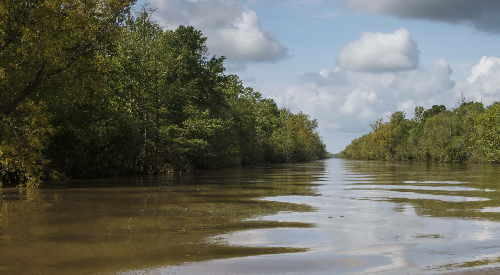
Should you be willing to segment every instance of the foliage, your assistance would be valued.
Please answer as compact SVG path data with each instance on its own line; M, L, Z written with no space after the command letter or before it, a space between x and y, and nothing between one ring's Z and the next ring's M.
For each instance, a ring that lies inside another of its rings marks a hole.
M0 144L0 177L3 181L17 183L23 183L31 187L36 187L40 185L41 181L45 174L49 161L43 153L43 150L47 143L49 137L52 133L53 129L49 122L50 117L43 104L36 104L31 101L27 101L22 103L20 107L16 109L16 117L5 118L2 122L0 130L3 138Z
M317 120L309 120L309 116L302 113L294 114L285 109L280 109L281 126L271 135L271 145L274 155L272 160L279 162L294 162L309 161L327 158L327 153L325 150L325 146L322 142L318 134L314 131L317 127Z
M224 75L224 57L208 56L206 39L201 32L189 26L181 26L174 31L164 29L151 19L151 11L145 7L131 16L128 11L134 0L43 0L39 1L5 1L0 4L0 71L0 175L2 182L38 186L43 180L51 177L88 178L128 174L155 174L184 169L202 169L267 162L289 162L314 160L329 157L317 132L317 121L302 113L294 114L286 109L279 109L275 102L244 86L236 75Z
M96 52L106 50L111 39L118 29L133 1L127 0L39 0L14 1L0 1L0 99L0 115L4 118L9 115L29 96L40 91L40 86L47 85L63 72L76 64L94 56Z
M435 105L430 109L426 110L420 106L415 108L415 117L410 120L404 118L404 113L396 112L389 117L390 121L384 123L381 118L372 125L373 132L355 140L338 155L343 158L362 159L399 160L410 160L444 162L500 162L500 150L498 137L500 133L499 120L500 115L497 103L485 109L482 103L462 100L460 106L449 111L442 105Z
M51 120L54 116L52 112L53 100L65 104L57 99L71 82L79 82L87 76L74 74L76 66L82 68L87 66L94 68L110 48L111 43L121 26L121 22L125 19L133 0L29 0L25 1L0 1L0 122L1 164L2 182L11 182L33 186L38 185L44 177L57 174L46 148L57 129Z
M476 127L478 134L478 142L483 153L484 153L486 161L491 162L499 163L500 161L500 104L496 103L491 106L483 113L476 117L475 122L477 122Z

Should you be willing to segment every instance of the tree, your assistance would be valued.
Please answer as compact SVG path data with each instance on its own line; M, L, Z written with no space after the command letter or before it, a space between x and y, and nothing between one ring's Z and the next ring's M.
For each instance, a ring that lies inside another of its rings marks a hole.
M423 113L423 119L426 119L434 116L444 111L446 111L446 107L443 105L434 105L430 108L432 109L425 110Z
M476 118L480 117L484 113L485 109L483 104L479 102L466 102L462 96L461 105L453 111L458 119L455 128L458 128L458 133L455 137L454 143L455 147L455 158L461 162L480 162L484 159L478 145L478 136L476 124Z
M0 56L0 180L35 186L50 175L56 176L58 171L69 177L78 178L97 177L131 173L153 174L182 169L202 169L270 161L304 161L327 157L325 147L316 131L317 122L303 113L295 114L285 109L279 109L273 100L262 98L261 94L243 86L237 77L224 75L224 57L208 56L205 38L200 31L188 26L181 26L175 31L165 30L152 20L146 7L134 15L127 14L134 0L34 0L20 1L6 0L0 5Z
M500 103L495 103L487 108L487 109L483 114L476 117L476 128L478 132L478 142L485 156L485 160L488 162L500 163Z
M117 54L113 56L112 67L109 72L109 81L118 105L135 120L143 140L138 160L142 173L157 173L170 169L180 169L190 166L205 168L216 166L225 151L216 149L218 141L212 140L223 133L229 134L231 122L224 112L228 107L224 93L225 77L222 57L208 57L205 40L201 32L191 27L180 26L176 31L164 30L150 18L150 11L144 8L128 20L117 43ZM231 144L220 148L233 151ZM220 146L225 144L220 141ZM220 154L216 157L217 150Z
M308 115L302 113L294 114L288 109L282 108L280 111L280 123L269 139L273 149L273 162L301 162L327 158L327 153L324 146L317 132L314 131L318 125L316 120L311 120Z
M50 117L45 110L45 106L41 104L36 104L31 101L26 101L22 103L17 111L17 116L5 119L3 121L0 128L0 133L3 137L0 143L0 182L21 183L31 187L36 187L40 185L43 176L47 176L46 166L50 160L43 154L43 150L47 144L49 135L53 132L53 128L49 123Z
M108 49L110 38L115 35L134 0L28 0L24 1L10 0L0 2L0 99L0 115L4 118L12 113L19 104L32 94L39 90L40 86L54 80L58 76L76 63L93 56L99 51L104 51Z
M90 64L95 65L109 49L110 42L119 29L134 0L28 0L24 1L6 0L0 2L0 166L0 170L13 176L19 184L36 185L49 173L44 172L50 162L44 152L54 129L50 123L51 114L46 101L60 92L60 85L72 81L67 77L72 74L71 70L76 67Z
M128 19L116 43L116 53L111 60L112 65L108 75L111 90L116 96L117 104L122 111L130 115L130 119L134 120L143 139L140 149L139 161L141 170L145 173L153 172L157 175L159 168L159 151L160 133L159 129L166 111L164 102L168 99L167 85L165 75L166 68L172 60L168 58L168 50L166 46L171 35L172 31L163 31L159 25L150 19L149 11L144 6L141 11Z
M391 120L387 123L383 123L381 119L377 120L374 124L371 124L373 131L372 139L376 140L379 144L382 149L386 151L385 156L385 160L394 159L398 157L398 151L404 150L405 145L407 141L408 134L409 128L409 122L405 118L405 113L401 111L397 111L387 117Z

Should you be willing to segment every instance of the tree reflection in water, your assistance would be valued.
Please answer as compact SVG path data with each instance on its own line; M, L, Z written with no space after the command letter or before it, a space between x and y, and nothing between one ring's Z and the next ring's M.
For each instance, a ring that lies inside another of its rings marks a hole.
M269 166L256 166L210 171L186 173L160 177L112 179L96 181L70 181L67 186L41 189L11 188L0 188L0 273L35 274L111 273L125 270L182 264L186 262L279 253L304 252L307 248L231 246L227 243L214 241L216 236L249 229L289 227L298 228L314 227L313 223L266 221L258 218L284 211L302 212L315 211L310 205L264 200L260 198L279 196L316 196L315 183L325 168L322 161L306 165L274 165L271 170Z

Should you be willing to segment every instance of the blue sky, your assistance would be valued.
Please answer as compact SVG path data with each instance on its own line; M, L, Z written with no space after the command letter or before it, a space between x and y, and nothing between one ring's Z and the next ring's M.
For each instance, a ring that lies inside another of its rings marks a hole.
M156 8L156 19L165 26L174 29L179 25L191 25L203 31L211 54L227 56L227 74L238 74L246 85L275 100L280 107L287 107L294 112L303 111L319 121L319 131L329 151L335 153L341 151L353 139L369 132L369 124L398 110L405 111L408 118L412 117L415 106L431 107L435 103L453 109L462 93L466 98L483 102L486 106L500 99L500 1L476 0L296 0L149 0L150 6ZM138 1L139 6L148 1Z

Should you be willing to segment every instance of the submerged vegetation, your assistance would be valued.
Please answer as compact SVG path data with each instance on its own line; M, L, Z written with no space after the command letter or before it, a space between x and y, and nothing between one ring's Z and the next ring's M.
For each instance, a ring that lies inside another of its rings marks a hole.
M135 14L129 12L135 1L125 0L46 0L42 1L3 1L0 5L0 135L0 181L38 187L43 179L63 177L88 178L127 174L155 174L184 169L203 169L266 162L291 162L315 160L327 157L325 146L316 131L317 122L302 113L295 114L284 108L279 108L272 99L263 98L261 94L243 86L237 75L224 75L224 57L209 56L202 33L189 26L181 26L175 31L165 30L153 20L146 8Z
M486 108L479 102L466 101L463 97L458 107L448 110L442 105L435 105L426 110L422 107L415 107L415 117L407 120L404 112L398 111L389 116L389 121L384 123L381 118L372 125L373 131L368 134L354 140L339 154L340 158L378 160L407 160L441 162L455 162L500 163L500 103L496 103Z

